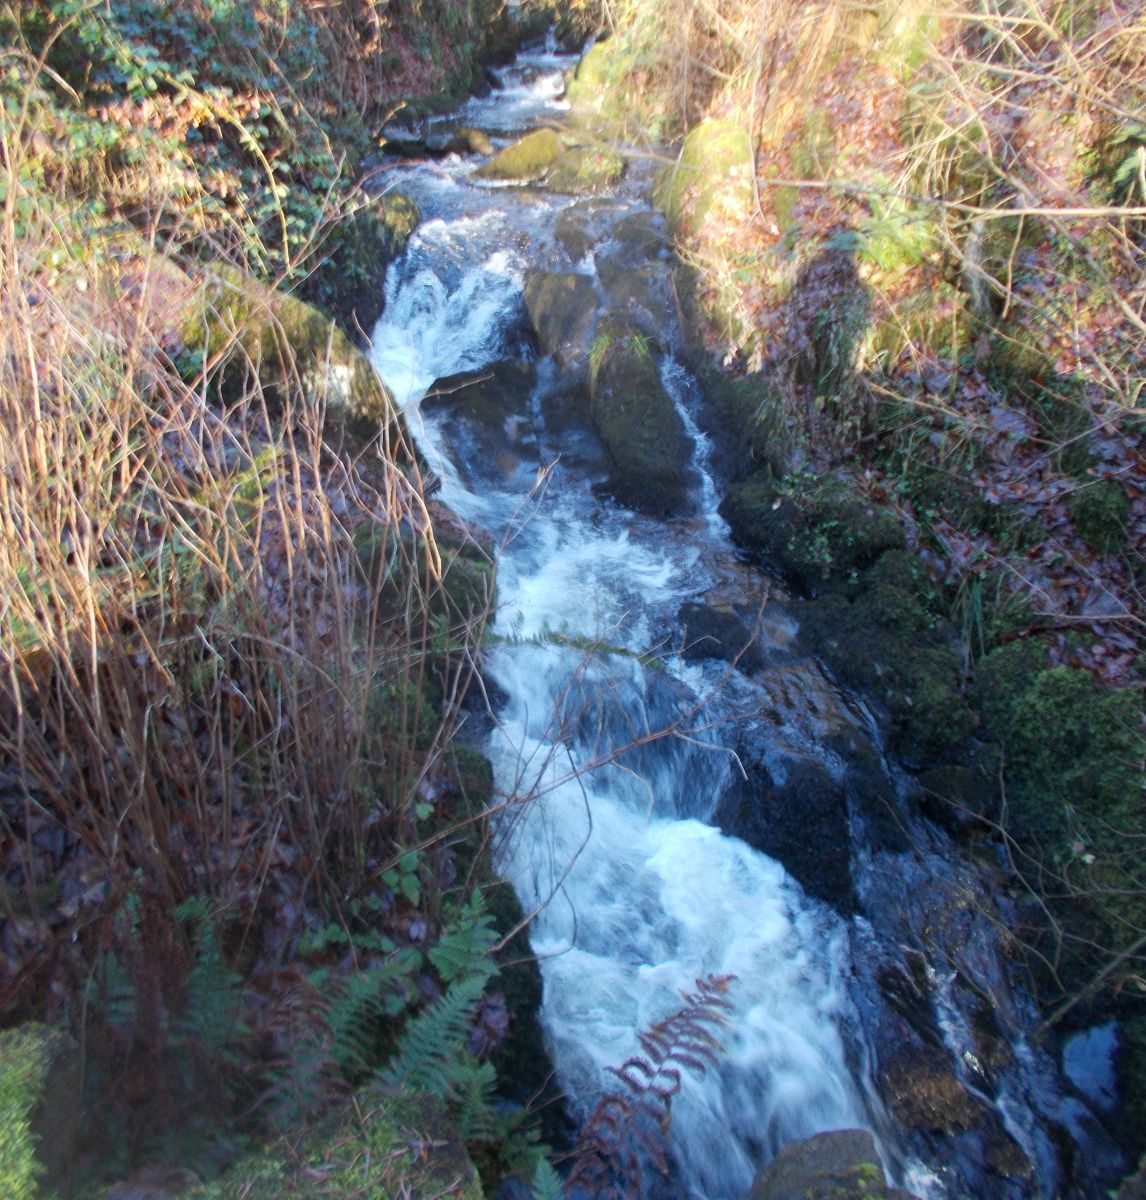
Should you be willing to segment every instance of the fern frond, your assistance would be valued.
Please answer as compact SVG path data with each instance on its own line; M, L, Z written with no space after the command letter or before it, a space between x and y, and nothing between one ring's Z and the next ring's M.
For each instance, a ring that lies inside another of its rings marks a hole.
M379 1028L389 1019L393 1019L406 1003L406 994L401 985L419 965L420 957L417 951L407 949L398 952L390 958L349 978L331 1003L325 1014L325 1022L332 1036L331 1056L343 1071L352 1074L370 1071L376 1064Z
M473 1011L495 967L488 962L484 968L456 981L432 1006L413 1020L404 1032L391 1062L380 1074L382 1081L394 1087L423 1091L442 1097L448 1095L453 1078L452 1068L467 1042Z
M185 979L183 1013L179 1022L180 1032L214 1050L223 1050L245 1031L242 1019L242 977L227 964L220 949L214 917L207 900L194 898L179 906L177 916L193 925L193 961Z
M696 981L696 992L682 993L683 1006L637 1036L645 1057L632 1056L610 1071L626 1089L605 1093L580 1132L567 1185L569 1191L578 1187L590 1195L608 1198L641 1194L642 1165L647 1163L663 1174L668 1173L667 1140L671 1100L682 1088L682 1067L700 1075L716 1062L722 1048L714 1033L725 1024L731 1007L726 998L733 976L710 976Z
M445 984L449 985L462 978L479 971L497 943L498 937L492 917L485 909L484 903L479 893L475 893L456 919L447 925L436 944L429 951L429 958Z
M538 1158L531 1185L532 1200L564 1200L565 1194L564 1185L559 1175L547 1158L542 1156Z

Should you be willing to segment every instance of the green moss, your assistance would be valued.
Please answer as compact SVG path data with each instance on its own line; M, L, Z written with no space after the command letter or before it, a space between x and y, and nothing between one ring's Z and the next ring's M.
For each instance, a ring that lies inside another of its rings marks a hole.
M540 129L527 134L517 142L503 150L475 173L478 177L498 180L524 182L536 181L545 177L565 151L564 143L555 131L547 129Z
M50 1067L54 1034L43 1026L24 1025L0 1032L0 1192L9 1200L33 1200L40 1196L38 1181L43 1169L36 1157L36 1141L32 1127L32 1116L40 1101Z
M1008 774L1012 825L1017 835L1057 860L1068 855L1075 840L1100 853L1121 854L1123 838L1140 836L1146 828L1141 805L1143 740L1140 730L1142 708L1140 699L1131 689L1103 689L1087 671L1059 667L1038 672L1015 700L1003 739L1008 755Z
M857 594L850 603L842 594L831 595L810 606L806 625L817 646L834 673L846 683L876 698L887 710L895 726L896 750L908 761L917 765L948 760L975 731L976 720L962 693L962 659L952 631L929 608L921 592L925 583L920 565L906 552L891 550L859 577Z
M546 181L549 190L566 194L590 194L606 190L621 177L625 169L624 159L609 147L580 147L565 151L554 163Z
M1099 479L1084 486L1070 496L1068 505L1071 517L1079 533L1090 548L1100 555L1119 553L1126 548L1128 540L1127 524L1131 513L1131 503L1124 488L1114 479Z
M757 472L751 479L730 489L720 509L738 542L767 560L804 591L822 590L826 584L846 583L886 551L899 548L904 544L903 532L894 514L882 506L866 501L849 483L836 477L794 473L778 481L767 472Z
M230 267L219 267L206 274L195 302L185 314L180 331L183 346L206 364L224 396L238 396L255 374L272 404L282 404L302 394L309 403L322 405L328 421L366 439L374 437L385 426L399 422L393 402L370 362L321 311L297 297L268 287Z
M685 235L702 227L708 219L723 210L739 216L753 204L754 159L748 133L738 122L727 120L706 120L690 131L683 142L677 162L660 173L654 193L654 202L664 213L672 231Z
M765 468L778 477L782 475L791 445L791 433L784 419L784 406L777 382L771 372L753 372L738 377L722 371L710 359L704 359L697 371L707 401L717 416L717 436L726 442L726 452L738 466L754 469Z
M391 1200L398 1195L417 1200L450 1196L450 1200L482 1200L483 1193L475 1168L439 1106L429 1099L368 1089L358 1094L352 1103L322 1123L299 1148L283 1144L230 1170L221 1180L187 1193L187 1200L354 1200Z

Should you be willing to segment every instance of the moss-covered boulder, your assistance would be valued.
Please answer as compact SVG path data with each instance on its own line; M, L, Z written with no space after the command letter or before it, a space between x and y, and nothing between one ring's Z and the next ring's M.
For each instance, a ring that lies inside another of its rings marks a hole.
M596 323L599 306L596 290L591 276L575 273L536 272L527 279L524 290L526 312L541 354L554 357L562 368L583 368L587 365L590 344Z
M613 315L602 322L591 353L590 398L593 423L613 464L612 491L625 503L657 516L679 511L684 502L693 447L673 402L664 388L650 342L635 326Z
M565 151L564 142L554 130L540 129L529 133L501 151L492 159L477 170L476 175L484 179L525 183L538 181L544 178Z
M738 222L753 203L754 161L748 131L737 122L729 120L706 120L691 130L684 140L677 162L661 173L654 192L655 203L664 212L672 232L684 236L697 232L706 222L726 214Z
M421 217L417 202L397 192L387 192L348 218L337 223L322 246L323 260L319 268L309 275L300 290L300 298L317 305L330 314L341 328L363 344L367 341L384 307L384 278L387 266L402 253Z
M584 146L576 146L566 150L552 162L545 179L546 187L551 191L574 195L592 194L605 191L618 181L624 173L626 165L622 156L613 147L603 144L595 144Z
M1077 858L1077 868L1101 869L1104 861L1122 862L1126 839L1146 834L1146 819L1142 807L1144 739L1142 733L1143 701L1136 689L1101 687L1087 671L1064 666L1046 667L1046 650L1037 643L1012 642L989 653L978 665L972 696L982 716L985 732L1002 745L1007 761L1008 827L1018 840L1060 867Z
M806 605L803 626L822 657L839 680L880 702L892 718L894 750L910 765L921 768L958 757L978 723L962 692L962 658L953 632L931 612L920 596L921 568L906 552L890 551L861 576L853 599L838 591Z
M616 258L606 258L598 263L598 277L611 304L621 311L649 337L657 339L663 334L666 323L665 315L671 304L671 271L666 263L654 261L631 266Z
M230 267L217 267L205 273L195 298L183 314L177 336L190 365L204 368L225 397L234 397L257 380L272 407L303 402L310 409L324 412L327 435L345 433L368 441L381 433L396 441L401 438L400 420L389 394L368 359L332 321L311 304L262 283Z
M893 513L861 496L845 479L796 472L777 480L769 471L758 471L744 482L731 487L719 508L737 541L783 575L804 592L823 591L827 585L847 583L886 551L904 546L904 534Z
M479 1176L455 1127L438 1102L426 1096L390 1092L378 1086L358 1093L349 1105L330 1116L308 1135L301 1147L284 1143L237 1165L216 1182L185 1193L188 1200L348 1200L391 1200L398 1195L416 1198L447 1197L451 1200L482 1200L483 1192Z
M850 1129L821 1133L783 1147L775 1159L758 1174L749 1193L749 1200L910 1200L910 1193L888 1187L872 1134L866 1130Z

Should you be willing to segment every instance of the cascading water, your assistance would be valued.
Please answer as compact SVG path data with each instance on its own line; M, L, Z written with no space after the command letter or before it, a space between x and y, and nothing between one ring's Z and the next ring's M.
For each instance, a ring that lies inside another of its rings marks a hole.
M760 634L760 655L783 666L788 708L778 713L774 691L723 663L682 657L681 606L744 578L725 535L695 418L696 388L686 370L666 355L660 373L696 445L691 516L661 523L600 498L593 471L547 457L541 408L554 368L542 363L531 404L535 435L517 438L510 465L485 463L420 405L435 380L522 354L523 283L530 268L557 260L552 227L568 198L475 184L472 161L454 157L433 166L406 166L400 186L419 200L425 220L388 276L385 313L374 334L374 362L401 405L442 488L442 501L499 541L497 639L483 666L503 697L487 747L501 794L518 799L501 822L499 865L534 918L530 937L545 979L542 1018L562 1088L583 1117L608 1081L607 1069L639 1051L636 1032L671 1012L700 975L736 975L721 1061L705 1077L688 1077L674 1102L671 1135L675 1173L663 1194L721 1200L744 1196L758 1167L785 1144L820 1131L860 1126L875 1129L893 1173L909 1168L869 1076L871 1007L878 961L898 954L894 938L807 895L778 862L707 823L742 772L731 728L759 726L769 771L780 783L799 754L817 753L839 774L844 770L813 740L827 707L858 736L867 737L866 717L838 695L825 701L823 675L782 665L790 630L782 618ZM505 94L471 104L461 119L506 132L555 113L563 58L540 53L507 72ZM1027 1109L1054 1105L1026 1083L1005 1128L1035 1160L1047 1143ZM981 1196L1051 1196L1059 1184L1053 1166L1023 1182L1001 1179ZM927 1183L932 1193L958 1195L964 1186L948 1172L948 1183ZM641 201L614 197L622 212Z

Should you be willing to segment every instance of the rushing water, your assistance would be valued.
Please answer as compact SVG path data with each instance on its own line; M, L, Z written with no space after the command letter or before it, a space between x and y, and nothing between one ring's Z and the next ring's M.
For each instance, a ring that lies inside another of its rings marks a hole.
M609 1082L608 1068L638 1051L637 1032L671 1012L701 975L735 975L720 1064L703 1077L688 1076L672 1108L673 1177L664 1194L723 1200L745 1195L757 1169L785 1144L819 1131L859 1126L874 1130L892 1176L937 1195L1052 1196L1062 1180L1046 1130L1048 1114L1068 1126L1044 1059L1021 1040L1031 1014L1019 997L1000 1018L1015 1067L985 1073L966 1047L973 1041L959 984L931 972L933 1036L969 1090L995 1106L995 1123L1036 1165L1021 1179L978 1169L974 1144L926 1164L927 1138L907 1144L895 1133L872 1077L878 1030L889 1026L885 979L909 976L928 911L914 888L981 886L948 866L933 831L920 830L911 852L860 851L855 867L865 915L849 919L807 894L779 863L711 824L722 798L743 782L739 749L747 727L774 780L812 756L840 780L850 768L823 739L827 725L862 741L879 766L878 737L862 709L832 689L815 664L792 658L793 620L763 610L756 673L682 656L681 605L759 588L738 563L718 513L708 445L696 426L700 397L688 371L666 354L661 374L696 445L690 513L667 523L634 514L601 495L599 460L547 430L544 408L560 381L554 364L541 362L527 420L506 431L506 452L493 461L440 413L423 413L421 402L436 379L529 353L523 337L523 283L530 269L592 270L563 260L552 235L555 218L572 201L540 191L479 185L472 177L474 158L395 167L396 185L418 198L424 220L387 279L386 311L374 334L374 362L404 409L450 508L488 531L499 545L497 639L483 666L502 697L487 747L501 794L517 799L500 825L500 867L534 917L530 935L545 979L542 1018L561 1086L582 1116ZM461 121L504 135L560 114L560 77L570 60L541 51L504 72L504 89L462 111ZM974 990L1007 986L983 920L960 936L975 958L951 973ZM643 208L639 178L613 198L615 214ZM1086 1111L1072 1101L1075 1126L1087 1125Z

